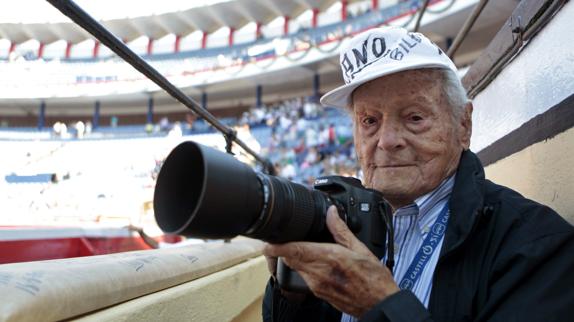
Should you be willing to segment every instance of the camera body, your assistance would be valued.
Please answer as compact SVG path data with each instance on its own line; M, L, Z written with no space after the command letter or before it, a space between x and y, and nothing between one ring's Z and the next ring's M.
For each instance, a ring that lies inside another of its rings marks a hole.
M381 193L375 190L365 188L358 179L352 177L334 176L318 177L314 183L314 189L324 193L330 205L335 205L341 218L360 241L364 243L372 253L380 259L385 255L386 245L386 223L391 213L388 204L384 201ZM277 281L282 289L294 292L309 292L308 287L299 274L287 267L280 258L277 265ZM319 241L334 242L330 233L325 235Z

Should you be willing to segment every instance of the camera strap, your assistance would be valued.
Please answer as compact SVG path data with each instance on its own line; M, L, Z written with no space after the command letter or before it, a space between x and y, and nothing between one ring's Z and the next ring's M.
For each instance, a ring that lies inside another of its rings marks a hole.
M411 290L422 274L423 271L443 237L445 233L449 216L449 202L447 202L439 214L432 226L423 243L414 258L399 285L400 288L404 290Z

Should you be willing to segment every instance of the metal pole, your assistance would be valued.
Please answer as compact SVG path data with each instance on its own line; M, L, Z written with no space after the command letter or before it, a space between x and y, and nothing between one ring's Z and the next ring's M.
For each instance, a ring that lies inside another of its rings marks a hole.
M262 85L257 85L256 88L256 107L261 107L263 105L262 100Z
M206 110L207 110L208 106L207 108L208 100L208 96L207 92L202 92L201 101L201 107Z
M415 22L414 32L418 32L422 18L430 1L431 0L425 0L425 1L422 7L421 7L419 15L418 15L416 23Z
M120 40L71 0L46 0L51 4L77 24L93 35L97 39L124 60L180 102L197 114L202 117L225 136L235 142L248 153L252 155L256 160L264 164L269 162L256 153L242 141L236 138L236 134L234 130L226 126L215 117L204 109L196 102L172 84L162 75L144 60L136 54L130 49Z
M100 104L101 104L99 100L98 99L95 103L94 108L94 112L93 119L92 123L93 123L92 127L93 129L97 129L99 127L100 111Z
M154 102L153 97L149 97L148 99L147 120L147 124L153 124L153 116Z
M315 75L314 73L313 84L313 99L319 100L320 86L320 76L317 72Z
M39 108L38 118L38 122L37 124L38 130L43 130L43 129L45 125L45 115L46 105L45 101L41 101Z
M481 0L476 6L465 22L462 28L455 38L455 39L450 47L447 52L447 55L452 59L454 55L464 40L466 36L472 27L484 8L488 2L488 0Z

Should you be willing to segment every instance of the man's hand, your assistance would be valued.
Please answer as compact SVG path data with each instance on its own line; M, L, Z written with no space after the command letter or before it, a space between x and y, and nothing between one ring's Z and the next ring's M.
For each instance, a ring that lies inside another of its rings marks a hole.
M301 275L313 293L318 297L328 302L338 309L359 318L376 304L390 295L399 291L390 271L372 254L364 244L357 239L340 218L335 207L331 206L328 211L327 218L327 225L337 244L301 242L294 242L278 245L267 245L264 250L264 254L269 257L283 257L286 264Z
M307 294L298 293L286 291L282 289L281 288L281 293L284 297L293 302L301 302L305 299ZM272 276L276 277L277 266L278 258L276 257L269 256L265 256L267 263L267 265L268 269Z

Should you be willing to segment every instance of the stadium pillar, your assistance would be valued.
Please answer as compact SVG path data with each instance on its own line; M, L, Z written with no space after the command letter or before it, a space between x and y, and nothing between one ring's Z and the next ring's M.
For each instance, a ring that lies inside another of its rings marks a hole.
M208 100L208 96L206 92L202 92L201 101L201 107L206 110L207 110L208 106L207 107Z
M71 52L73 44L72 42L68 41L66 45L65 56L66 59L69 59L71 55Z
M176 35L174 46L174 53L179 53L180 49L181 35Z
M10 44L9 53L8 53L9 55L13 53L15 51L17 44L15 42L11 42Z
M315 28L317 27L318 21L318 17L319 9L317 8L313 8L312 11L312 27Z
M153 97L149 97L148 102L147 119L147 124L153 124L153 112L154 102Z
M341 0L341 19L342 21L346 21L347 19L347 9L348 1L346 0Z
M205 31L202 32L201 49L205 49L207 44L208 33Z
M283 35L288 35L289 33L289 25L290 17L286 15L284 17Z
M378 0L372 0L372 9L374 10L378 10Z
M262 35L261 33L261 29L262 25L260 22L257 22L256 25L256 40L260 39Z
M233 27L229 27L229 32L228 41L229 47L233 46L234 42L234 35L235 29Z
M37 56L38 59L41 59L43 56L45 45L43 42L40 42L39 44Z
M94 44L92 56L93 58L97 58L99 53L100 43L99 41L95 41Z
M38 122L37 124L38 130L42 130L44 128L45 124L45 115L46 105L45 101L41 101L39 108L38 118Z
M261 107L262 105L262 85L257 85L256 90L256 107Z
M153 51L153 49L154 39L150 37L148 39L147 49L146 53L148 54L146 55L152 55Z
M99 127L100 111L100 106L101 104L99 100L98 99L95 103L94 108L94 112L92 120L92 128L95 129Z
M317 72L315 75L314 73L313 84L313 97L315 100L319 100L320 94L320 76Z

